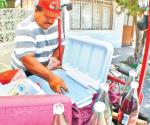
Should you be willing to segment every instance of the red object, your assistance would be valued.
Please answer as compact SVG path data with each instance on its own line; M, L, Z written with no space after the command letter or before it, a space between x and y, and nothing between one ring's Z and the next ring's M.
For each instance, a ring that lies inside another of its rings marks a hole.
M15 70L10 70L0 73L0 83L4 84L8 84L12 79L18 71L18 69L13 69Z
M143 93L141 93L139 97L139 104L141 104L143 99Z
M58 19L58 40L59 52L59 56L60 64L62 64L62 47L61 42L62 44L61 33L61 19Z
M146 34L146 39L145 48L144 55L142 63L142 66L139 79L138 96L140 97L142 92L143 85L146 72L146 70L148 58L150 46L150 23L148 23L148 30ZM150 22L150 11L149 9L148 22Z
M112 82L116 82L122 84L122 85L126 85L126 82L115 77L111 75L108 75L107 78L109 80Z
M61 29L61 18L58 19L58 48L59 48L59 60L60 60L60 64L62 64L62 38L61 38L61 34L63 33L61 32L62 29ZM60 4L60 3L59 3ZM60 6L60 5L59 6Z
M56 17L60 16L60 0L39 0L38 4L41 8L42 7L43 10L46 16L51 17L58 18Z

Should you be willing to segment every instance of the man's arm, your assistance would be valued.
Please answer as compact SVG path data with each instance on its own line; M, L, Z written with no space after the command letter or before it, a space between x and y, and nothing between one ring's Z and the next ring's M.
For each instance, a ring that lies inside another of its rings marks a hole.
M61 93L61 88L63 88L66 92L68 89L65 84L63 80L51 72L48 68L44 66L39 62L38 62L34 56L34 54L28 54L30 55L26 55L21 58L21 60L24 65L31 73L39 76L48 81L49 84L52 89L56 92Z

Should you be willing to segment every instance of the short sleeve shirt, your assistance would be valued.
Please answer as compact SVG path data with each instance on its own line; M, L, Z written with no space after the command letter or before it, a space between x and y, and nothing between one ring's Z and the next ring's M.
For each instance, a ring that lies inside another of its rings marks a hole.
M44 30L39 27L35 21L33 17L34 16L29 16L29 17L22 21L18 27L16 31L16 35L14 40L15 44L15 48L13 53L12 54L11 59L11 63L12 67L16 69L18 68L26 70L26 69L20 60L20 58L26 55L30 54L34 54L36 59L41 63L44 65L48 63L50 57L54 51L58 46L58 24L57 26L58 22L57 19L54 24L47 30ZM62 46L64 43L65 42L62 42Z

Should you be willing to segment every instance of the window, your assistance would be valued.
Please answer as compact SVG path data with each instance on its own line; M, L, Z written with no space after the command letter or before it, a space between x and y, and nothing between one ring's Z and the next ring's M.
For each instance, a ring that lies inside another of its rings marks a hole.
M71 1L73 5L73 9L70 14L70 26L71 30L110 30L112 29L113 13L113 0L71 0Z

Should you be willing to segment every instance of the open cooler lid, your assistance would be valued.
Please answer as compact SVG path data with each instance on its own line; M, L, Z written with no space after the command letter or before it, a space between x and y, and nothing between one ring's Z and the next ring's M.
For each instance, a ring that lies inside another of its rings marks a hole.
M62 66L65 71L66 69L66 74L73 79L79 83L83 86L89 88L87 87L91 87L97 90L100 88L100 84L106 82L107 77L112 58L113 52L113 48L111 44L100 40L94 39L90 37L86 36L69 36L66 41L64 53L63 58Z

